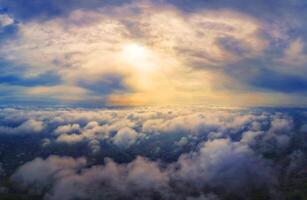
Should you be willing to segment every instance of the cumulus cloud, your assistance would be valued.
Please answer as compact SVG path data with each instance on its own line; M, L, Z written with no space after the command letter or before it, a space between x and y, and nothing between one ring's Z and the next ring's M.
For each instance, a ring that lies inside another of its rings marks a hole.
M121 198L148 199L158 198L163 199L218 199L217 195L209 194L203 194L203 191L213 188L217 188L221 189L225 192L232 192L236 194L240 191L239 197L243 197L254 188L272 189L273 174L269 165L254 154L248 147L239 145L239 143L233 143L228 140L216 140L205 143L198 152L182 155L177 162L169 165L163 168L159 162L150 161L142 157L138 157L133 161L127 164L117 164L111 160L106 160L106 164L102 166L95 166L88 168L84 168L84 160L76 159L73 163L71 158L52 157L45 160L37 159L28 163L23 166L13 175L12 179L20 181L19 184L28 189L36 189L41 192L44 187L51 186L46 190L45 199L55 200L62 199L68 200L76 198L85 199L96 199L100 198L115 199ZM35 169L39 171L44 171L44 174L37 173L33 176L28 175ZM60 163L55 167L52 165L51 160L55 160ZM82 167L81 172L77 172L77 167ZM195 193L194 197L189 193L193 191ZM250 179L251 174L255 175L253 179ZM46 181L42 184L40 184L42 180ZM66 163L61 166L61 162ZM91 193L87 193L90 189Z
M40 159L36 159L24 165L13 175L12 179L19 182L20 185L25 188L36 189L37 192L41 192L46 188L48 192L45 196L46 199L65 199L65 200L77 198L84 199L88 198L92 199L105 198L109 199L133 197L136 199L150 199L155 192L162 194L166 188L168 179L165 173L161 171L156 163L147 160L143 158L139 157L133 162L126 165L119 165L110 160L106 160L106 164L103 166L94 166L90 168L84 168L85 163L84 159L76 159L54 156L44 160ZM81 172L76 173L79 168L83 168ZM92 191L90 195L88 189ZM31 176L33 172L35 175ZM53 186L48 188L47 186Z
M65 157L51 156L45 160L38 158L20 167L12 177L12 181L16 183L17 187L24 189L28 189L30 192L40 194L52 184L57 179L61 177L67 176L82 167L86 164L85 159L82 158L76 159Z
M89 147L95 146L98 147L99 141L104 141L112 143L118 146L126 147L133 146L137 141L142 143L151 137L162 137L167 134L174 135L178 135L178 139L173 144L179 147L191 142L202 140L228 138L247 144L254 148L259 148L259 144L264 148L275 148L286 149L293 135L294 124L291 117L281 113L268 113L264 112L256 113L248 112L243 114L238 110L223 111L218 109L210 111L201 108L196 112L191 107L187 109L185 108L171 109L171 111L162 108L131 110L111 110L71 109L67 110L63 109L51 110L46 109L29 111L21 109L17 110L3 110L3 122L19 124L13 127L6 125L1 125L1 132L19 134L47 132L48 143L53 141L71 144L82 142L88 143Z
M182 181L186 181L193 186L201 190L207 187L221 187L226 190L241 191L249 189L247 185L253 188L261 187L266 184L272 186L273 177L270 167L261 158L254 154L253 150L247 146L239 143L233 142L227 139L218 139L204 143L198 154L185 155L181 156L178 161L179 169L175 174L175 179L177 178ZM249 179L251 174L255 174L253 180Z
M79 131L80 127L80 125L78 124L66 124L68 125L58 126L54 131L54 133L58 135L66 133L76 132Z
M176 145L181 146L183 146L187 144L188 142L188 141L187 137L182 137L177 143L176 141Z
M82 135L74 134L69 134L71 135L65 134L61 134L63 135L58 136L56 140L59 142L69 143L67 144L75 143L79 142L83 140L83 136Z
M43 122L44 129L35 129L43 134L31 135L30 145L36 141L40 142L38 154L28 155L25 160L22 152L16 155L25 162L13 173L10 169L11 180L15 188L25 192L40 194L46 199L54 200L61 199L99 199L103 198L114 199L128 198L141 199L223 199L229 195L234 195L238 199L244 199L259 193L272 199L277 199L281 196L279 190L281 177L287 177L285 181L291 180L299 171L304 169L304 149L306 145L303 141L304 135L305 117L298 121L296 115L291 112L281 112L258 109L214 109L192 106L194 107L159 107L123 109L88 109L72 108L2 109L0 120L2 127L9 127L17 143L20 134L27 140L26 136L22 131L29 133L29 129L36 130L28 124L39 124ZM12 128L9 124L15 124L17 128ZM304 112L299 112L299 116L304 116ZM21 142L20 147L27 145ZM4 169L8 170L5 162ZM56 155L67 156L71 157L61 157ZM29 157L35 160L28 161ZM34 121L29 123L27 119Z
M114 143L121 146L128 146L132 144L136 141L137 137L137 131L136 133L133 129L126 127L121 129L120 129L113 138Z
M29 119L16 127L2 126L0 126L0 133L3 134L33 134L40 133L44 128L44 123L41 121L36 120L32 119Z

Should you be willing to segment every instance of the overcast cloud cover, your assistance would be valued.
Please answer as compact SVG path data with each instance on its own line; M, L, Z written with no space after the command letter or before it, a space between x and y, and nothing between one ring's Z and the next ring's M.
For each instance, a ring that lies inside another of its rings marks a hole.
M36 1L10 0L0 0L0 67L1 73L0 80L1 102L5 104L38 104L119 105L135 105L173 103L200 103L242 106L261 105L292 105L299 106L306 105L306 90L307 86L306 73L306 4L305 0L257 1L243 1L239 0L221 1L186 0L140 1L108 1L90 0L85 2L68 0L64 3L56 0Z

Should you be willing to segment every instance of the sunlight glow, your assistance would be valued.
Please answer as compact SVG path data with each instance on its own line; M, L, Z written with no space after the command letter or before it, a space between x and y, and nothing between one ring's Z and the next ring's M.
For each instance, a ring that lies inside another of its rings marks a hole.
M130 44L124 45L122 53L124 61L125 62L133 67L140 72L144 73L147 72L151 72L154 70L155 66L154 64L156 59L151 51L147 48L146 47L136 43L132 43Z

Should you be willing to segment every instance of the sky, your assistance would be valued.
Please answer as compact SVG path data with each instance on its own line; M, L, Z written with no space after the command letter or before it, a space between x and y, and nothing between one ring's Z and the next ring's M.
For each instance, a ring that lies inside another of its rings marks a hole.
M68 0L64 1L54 0L0 0L0 104L29 105L90 105L101 106L110 105L123 106L146 105L192 104L232 106L307 106L307 58L306 54L307 32L307 2L303 0L261 0L257 1L241 0L172 0L144 1Z

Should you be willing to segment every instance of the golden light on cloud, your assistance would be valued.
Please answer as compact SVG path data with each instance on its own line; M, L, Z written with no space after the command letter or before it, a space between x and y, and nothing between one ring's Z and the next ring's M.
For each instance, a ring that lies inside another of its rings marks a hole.
M235 101L239 93L244 96L251 96L239 82L226 74L225 69L230 65L262 54L268 43L259 33L263 25L256 19L250 16L230 10L221 10L201 11L190 14L182 12L170 6L161 7L149 3L139 4L128 4L124 6L115 8L109 7L107 12L103 9L98 12L94 11L88 12L81 10L73 11L67 18L59 17L38 23L34 21L20 24L18 40L13 40L4 44L0 54L5 56L10 62L14 62L21 66L26 66L25 75L37 76L51 71L57 73L61 80L61 87L74 88L74 91L83 91L77 95L78 99L100 98L107 103L129 104L168 103L197 103L206 102L210 103ZM50 91L57 93L51 86L44 86L44 89L31 88L27 90L42 95L49 95ZM300 52L301 47L295 44L292 52ZM60 99L66 98L65 94L54 95ZM229 86L236 87L236 91L231 90ZM105 92L95 93L100 88ZM135 8L143 12L134 12ZM67 93L68 97L75 95ZM265 100L272 101L265 96ZM118 79L112 80L112 76ZM120 88L119 84L125 86Z

